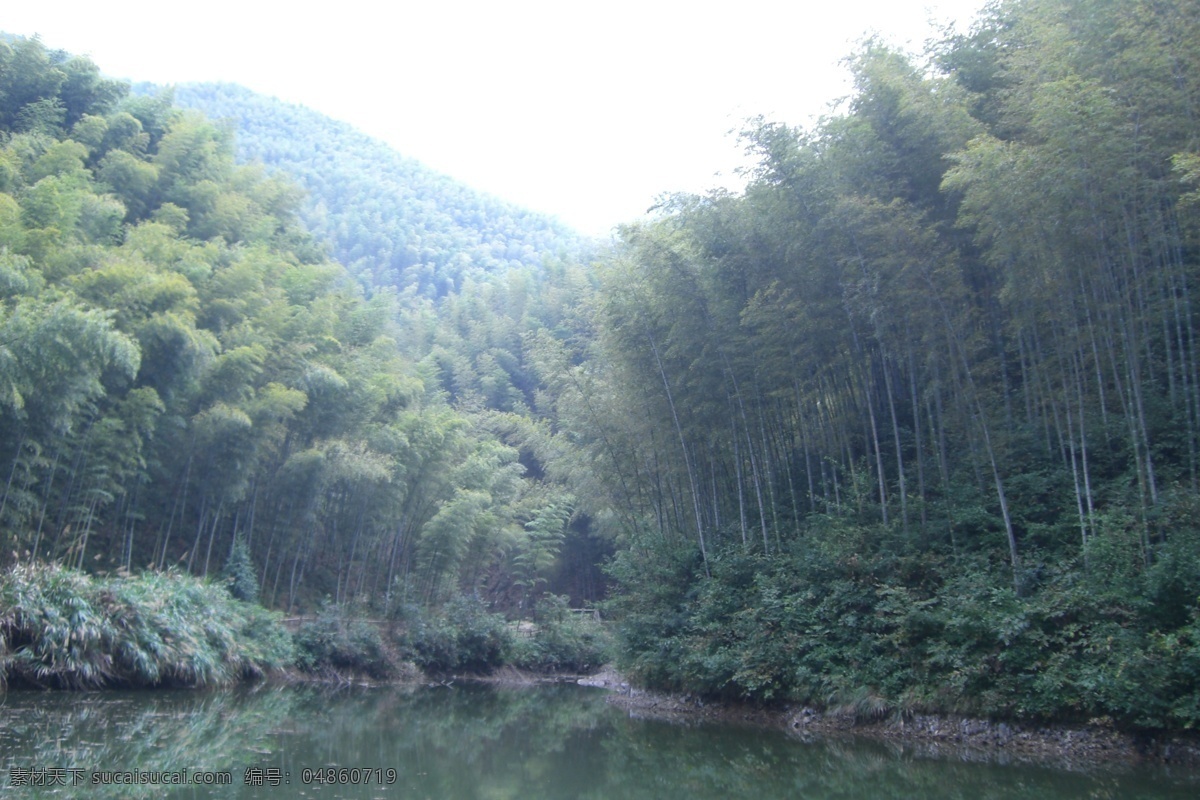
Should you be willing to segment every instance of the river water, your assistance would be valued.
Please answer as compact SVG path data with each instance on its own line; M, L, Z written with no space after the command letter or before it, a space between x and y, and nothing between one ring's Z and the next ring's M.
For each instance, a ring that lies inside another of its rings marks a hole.
M165 691L73 693L8 692L0 701L0 797L401 798L520 800L543 798L704 799L960 798L971 800L1010 798L1200 798L1200 775L1153 766L1088 768L1004 763L995 756L934 756L903 746L850 738L800 740L783 732L724 724L684 725L634 717L606 703L604 691L573 686L504 687L457 686L419 689L274 687L218 692Z

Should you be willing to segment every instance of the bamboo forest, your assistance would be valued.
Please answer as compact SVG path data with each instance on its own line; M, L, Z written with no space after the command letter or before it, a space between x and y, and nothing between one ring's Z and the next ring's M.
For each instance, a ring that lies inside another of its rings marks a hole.
M60 686L195 685L351 656L338 647L394 647L427 670L486 670L506 662L566 670L613 660L637 685L722 700L838 707L868 717L922 711L1019 720L1100 721L1124 730L1185 730L1200 726L1200 307L1200 81L1200 9L1195 0L1000 0L917 56L868 39L849 56L854 89L833 112L805 128L751 118L740 138L754 162L745 190L665 195L649 220L625 225L605 244L432 172L343 124L228 84L132 85L104 77L103 66L18 36L0 39L0 683ZM509 622L538 619L546 638L513 641ZM366 618L395 620L404 636L381 644ZM292 639L280 626L283 615L318 619ZM604 629L594 631L569 609L599 609ZM202 669L186 659L203 645L220 651Z

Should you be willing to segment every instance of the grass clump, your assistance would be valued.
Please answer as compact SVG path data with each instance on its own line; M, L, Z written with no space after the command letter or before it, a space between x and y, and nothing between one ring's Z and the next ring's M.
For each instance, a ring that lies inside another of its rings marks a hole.
M17 564L0 578L0 675L6 681L41 687L78 689L111 686L145 687L164 686L198 687L225 684L284 667L293 661L292 643L277 614L233 598L223 587L177 572L150 572L134 577L94 577L56 564Z

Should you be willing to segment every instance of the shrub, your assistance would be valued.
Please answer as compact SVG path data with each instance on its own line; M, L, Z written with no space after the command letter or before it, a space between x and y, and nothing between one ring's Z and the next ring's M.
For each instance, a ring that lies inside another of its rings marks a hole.
M278 612L267 610L256 604L246 604L239 632L243 653L243 672L248 675L261 676L265 670L281 669L295 664L296 652L293 637L282 624L282 615Z
M326 600L316 620L304 624L295 635L296 663L304 671L315 672L330 669L336 671L346 670L367 675L377 679L385 679L394 674L396 669L395 659L389 651L377 627L369 622L351 617L340 607Z
M40 686L83 688L110 685L133 686L202 686L227 683L284 666L292 660L291 642L277 614L233 599L221 586L179 573L147 573L134 577L96 578L55 565L19 563L0 579L0 667L6 678Z
M415 662L426 671L441 673L460 671L471 672L487 672L508 662L514 646L513 638L502 615L489 613L477 596L460 596L449 602L438 616L417 615L410 624L408 642Z
M4 609L0 622L0 632L6 645L2 654L7 677L35 684L75 689L102 685L115 676L111 643L117 635L110 618L96 607L94 587L86 574L53 566L17 564L5 577L0 593L0 608Z
M613 653L613 642L606 629L599 622L571 614L566 596L547 595L539 601L536 620L537 628L533 638L516 642L513 660L516 665L528 669L547 672L563 671L582 672L598 667L611 660Z

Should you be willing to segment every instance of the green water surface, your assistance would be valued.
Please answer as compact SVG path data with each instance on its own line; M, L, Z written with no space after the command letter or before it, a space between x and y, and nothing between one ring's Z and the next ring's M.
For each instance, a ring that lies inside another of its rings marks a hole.
M604 691L573 686L503 688L455 685L449 688L359 688L338 690L284 687L228 692L153 692L41 693L10 691L0 702L0 797L352 798L478 798L482 800L557 798L635 799L774 798L962 798L966 800L1001 798L1200 798L1200 775L1156 766L1091 766L1005 763L1003 754L937 753L854 738L799 739L782 732L723 724L677 724L634 717L606 703ZM228 785L162 785L184 779L229 781Z

